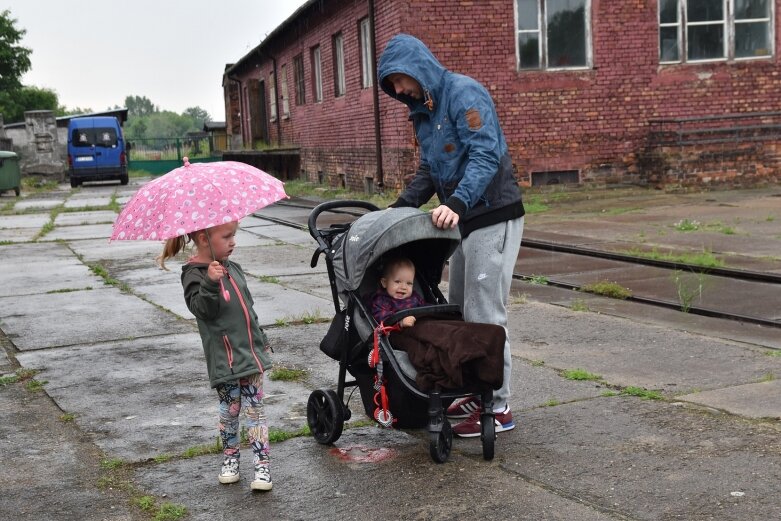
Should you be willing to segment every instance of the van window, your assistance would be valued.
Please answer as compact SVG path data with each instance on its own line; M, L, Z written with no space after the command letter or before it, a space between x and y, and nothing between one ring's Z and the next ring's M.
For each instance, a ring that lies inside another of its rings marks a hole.
M107 148L112 148L117 146L118 142L118 136L115 128L106 127L106 128L97 127L93 129L74 129L71 140L74 147L88 147L95 146Z

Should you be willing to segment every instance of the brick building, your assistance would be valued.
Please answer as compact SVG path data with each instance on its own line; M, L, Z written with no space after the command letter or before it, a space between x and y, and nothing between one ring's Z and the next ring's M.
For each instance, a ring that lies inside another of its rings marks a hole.
M239 61L226 67L224 78L227 129L233 148L251 149L261 142L296 155L301 176L362 190L378 183L399 187L403 175L414 170L416 149L406 107L376 89L375 59L392 36L402 31L421 38L448 69L479 79L493 95L520 182L531 185L565 182L596 183L754 184L781 180L781 64L777 58L781 41L781 0L309 0Z

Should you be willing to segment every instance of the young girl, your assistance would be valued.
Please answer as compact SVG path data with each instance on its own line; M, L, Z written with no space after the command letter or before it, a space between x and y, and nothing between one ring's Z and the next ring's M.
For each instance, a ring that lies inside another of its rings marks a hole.
M259 326L243 271L239 265L227 259L234 251L238 222L231 222L168 240L158 261L163 270L165 260L174 257L190 241L194 242L195 253L182 268L181 276L186 304L196 318L202 341L211 386L216 389L219 397L219 426L224 458L219 476L220 483L228 484L239 481L240 440L239 415L243 410L254 460L254 479L251 483L251 490L270 490L272 486L269 470L269 437L263 406L263 372L271 366L267 337Z

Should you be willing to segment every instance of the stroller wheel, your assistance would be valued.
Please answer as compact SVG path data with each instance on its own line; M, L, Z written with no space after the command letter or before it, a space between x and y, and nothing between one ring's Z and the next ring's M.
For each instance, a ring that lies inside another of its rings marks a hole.
M311 432L316 441L322 444L330 444L336 441L341 436L345 419L344 411L344 407L336 392L332 390L315 390L310 395L307 405L307 422Z
M430 454L433 460L438 463L443 463L447 461L452 448L453 434L451 426L447 419L444 419L441 431L430 433Z
M493 414L481 414L481 437L483 452L483 456L486 461L491 461L494 457L494 449L496 436L494 419L496 418Z

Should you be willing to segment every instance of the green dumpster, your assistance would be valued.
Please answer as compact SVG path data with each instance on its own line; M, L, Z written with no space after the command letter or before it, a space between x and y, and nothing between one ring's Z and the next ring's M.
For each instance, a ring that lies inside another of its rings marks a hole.
M14 190L16 196L20 196L21 177L21 173L19 168L18 157L16 153L7 151L0 151L0 194L7 190Z

